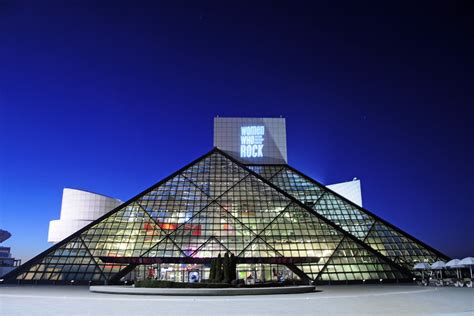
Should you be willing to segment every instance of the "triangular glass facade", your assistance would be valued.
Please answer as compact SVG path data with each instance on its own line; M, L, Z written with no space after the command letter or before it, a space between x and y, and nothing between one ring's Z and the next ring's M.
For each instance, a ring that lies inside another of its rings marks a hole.
M278 166L250 166L250 168L272 183L291 195L350 234L358 239L374 250L408 269L412 269L415 264L421 262L434 262L438 260L447 260L448 257L426 245L360 207L289 166L283 165L278 172L273 172Z
M244 166L218 149L214 149L199 159L37 256L6 276L5 281L63 282L78 281L106 282L135 268L131 263L110 263L103 258L137 258L141 260L160 258L186 261L216 257L229 251L244 262L268 258L282 258L301 262L296 264L288 263L302 275L317 281L405 280L411 278L411 272L406 268L415 258L432 261L439 256L408 237L391 229L378 219L315 182L299 174L285 165L265 166ZM309 258L318 258L309 263Z

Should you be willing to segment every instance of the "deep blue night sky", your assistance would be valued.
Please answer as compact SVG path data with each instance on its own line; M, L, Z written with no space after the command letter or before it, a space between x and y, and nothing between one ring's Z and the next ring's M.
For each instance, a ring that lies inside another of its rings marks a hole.
M287 117L289 161L292 166L326 184L350 180L356 176L362 180L364 207L451 257L474 256L474 154L472 138L474 134L474 6L471 1L433 1L388 5L386 1L362 2L234 2L220 1L212 2L72 1L0 1L0 228L10 231L14 236L4 244L11 247L15 256L26 259L47 248L48 221L59 218L62 187L81 188L126 200L212 149L212 125L214 116Z

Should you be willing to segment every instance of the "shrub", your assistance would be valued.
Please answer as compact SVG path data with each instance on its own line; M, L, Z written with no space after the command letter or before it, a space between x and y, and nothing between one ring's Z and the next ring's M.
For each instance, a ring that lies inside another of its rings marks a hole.
M209 276L209 280L212 281L216 278L216 261L213 257L213 259L211 259L211 263Z
M236 259L233 253L232 253L230 257L230 280L236 280L237 278L236 263Z
M216 283L222 282L224 277L223 272L222 262L222 258L220 254L219 254L216 260L216 272L214 280L215 284Z
M221 280L225 283L230 283L231 279L230 275L231 263L230 259L229 254L227 251L224 256L223 263L223 280Z

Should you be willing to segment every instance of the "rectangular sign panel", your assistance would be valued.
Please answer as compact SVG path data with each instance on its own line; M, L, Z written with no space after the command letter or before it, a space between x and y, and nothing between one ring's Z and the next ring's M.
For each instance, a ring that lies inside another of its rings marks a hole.
M265 126L241 126L240 157L243 158L251 158L264 157L263 154L264 138Z
M228 118L216 117L214 120L214 146L228 153L243 163L252 164L287 164L286 134L286 127L285 118Z

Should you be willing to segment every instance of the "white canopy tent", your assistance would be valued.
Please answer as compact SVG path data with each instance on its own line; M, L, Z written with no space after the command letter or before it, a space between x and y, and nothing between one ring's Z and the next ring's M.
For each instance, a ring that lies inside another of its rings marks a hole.
M442 280L443 276L442 269L445 268L446 264L444 261L436 261L431 265L431 269L434 270L439 271L439 276Z
M431 269L435 270L439 270L445 268L446 264L444 261L437 261L431 265Z
M474 257L467 257L459 261L459 264L463 266L469 266L470 272L470 276L472 280L473 277L472 268L474 265Z
M427 262L423 262L416 264L414 267L415 270L430 270L431 268L430 264L426 263Z
M430 270L431 268L431 267L428 263L424 262L423 262L416 264L414 267L415 270L421 270L422 279L424 279L424 271L426 270Z
M463 267L464 266L460 264L460 260L458 259L453 259L448 262L447 262L445 267L448 268L456 269L456 274L458 279L460 278L459 269Z
M449 261L448 261L445 266L447 268L457 268L461 267L460 262L460 260L458 259L453 259Z

